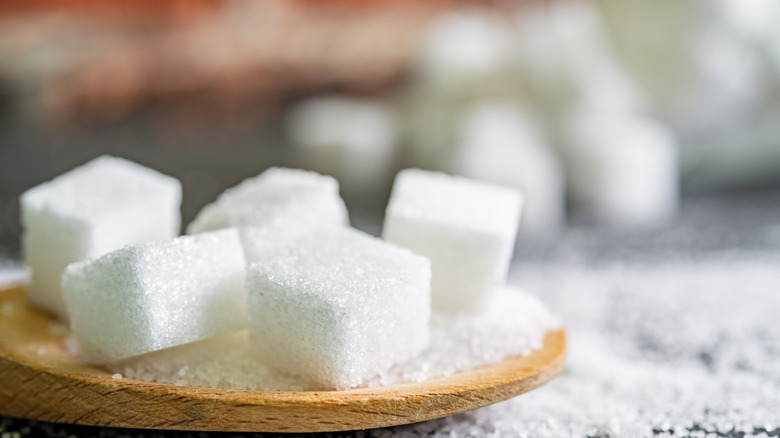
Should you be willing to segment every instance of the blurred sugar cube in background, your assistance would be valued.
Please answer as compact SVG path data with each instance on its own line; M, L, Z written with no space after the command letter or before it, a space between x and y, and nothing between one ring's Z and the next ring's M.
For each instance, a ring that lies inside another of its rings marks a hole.
M621 226L659 226L667 223L676 216L679 198L677 152L675 139L667 128L639 116L602 112L597 109L583 108L574 110L567 121L564 133L566 140L563 153L569 172L568 188L573 206L590 219L599 223Z
M396 161L397 132L393 115L388 107L379 101L339 96L323 96L303 101L290 110L286 122L287 134L296 153L300 158L300 166L336 177L346 193L358 196L364 202L370 202L382 194L392 177Z
M450 166L452 173L515 188L524 195L524 207L521 217L521 227L530 232L541 232L555 230L565 223L565 194L563 170L558 157L541 139L538 126L519 108L499 103L486 103L470 109L461 119Z

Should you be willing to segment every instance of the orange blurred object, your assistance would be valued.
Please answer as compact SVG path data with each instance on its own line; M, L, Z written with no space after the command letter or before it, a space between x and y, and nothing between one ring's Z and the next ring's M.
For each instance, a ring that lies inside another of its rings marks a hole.
M280 0L191 0L112 2L95 0L37 0L25 2L0 2L0 95L12 96L12 107L21 108L37 121L69 123L119 119L141 108L172 107L162 113L185 112L225 113L228 118L240 117L249 109L273 108L290 99L322 91L368 92L384 89L401 78L415 53L418 37L432 17L449 3L442 0L430 2L367 0L294 1Z
M0 2L0 17L37 15L44 13L52 13L65 12L111 20L133 21L138 20L159 20L177 22L184 22L201 17L216 10L226 0L168 0L164 1L148 0L118 1L84 0L30 0L26 1L18 1Z

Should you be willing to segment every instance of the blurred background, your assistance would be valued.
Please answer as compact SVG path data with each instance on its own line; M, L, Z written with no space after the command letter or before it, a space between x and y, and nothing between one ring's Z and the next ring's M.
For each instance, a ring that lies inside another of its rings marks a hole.
M640 0L482 1L280 0L185 0L109 3L93 0L0 2L0 246L13 256L19 249L18 194L104 152L125 157L181 179L184 186L183 219L185 224L224 189L273 165L305 167L338 177L356 226L377 233L394 173L405 166L434 169L519 187L527 196L521 234L531 241L556 242L578 230L597 230L652 237L660 229L678 228L667 241L691 240L689 231L725 216L736 217L736 228L755 231L756 222L774 224L780 178L780 3L774 0L653 2ZM766 235L746 232L735 239L765 242ZM692 223L679 218L694 205ZM713 197L720 207L708 208Z

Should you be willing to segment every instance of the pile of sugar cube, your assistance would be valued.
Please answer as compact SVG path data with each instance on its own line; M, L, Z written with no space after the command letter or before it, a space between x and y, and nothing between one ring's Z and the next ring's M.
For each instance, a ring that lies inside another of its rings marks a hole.
M225 191L187 226L188 235L179 236L181 184L175 179L121 158L103 156L25 192L21 198L24 258L32 273L29 302L68 321L83 362L108 366L154 352L171 351L224 336L245 336L252 355L269 367L299 378L304 388L345 389L365 384L402 363L412 363L431 348L431 338L441 337L441 322L432 329L432 320L467 320L475 327L505 303L522 303L513 315L502 309L505 320L522 314L524 306L544 315L534 327L534 339L528 339L515 354L542 347L539 341L557 323L536 300L506 300L506 279L521 208L521 195L514 190L435 172L407 169L397 175L386 214L382 240L352 228L336 179L305 170L272 168ZM457 334L472 344L474 333ZM514 326L529 326L529 317Z

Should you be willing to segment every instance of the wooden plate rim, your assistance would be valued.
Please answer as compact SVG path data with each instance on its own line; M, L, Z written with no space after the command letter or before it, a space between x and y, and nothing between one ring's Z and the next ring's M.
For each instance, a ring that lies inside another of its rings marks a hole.
M383 427L413 423L460 413L508 399L541 386L559 374L563 367L567 341L563 329L547 334L543 348L526 357L514 357L495 364L425 381L343 391L316 391L298 392L233 390L180 386L129 379L113 380L109 371L83 365L72 359L47 363L45 356L38 360L34 355L17 353L0 339L0 415L63 423L111 427L205 431L277 432L317 432L350 430ZM29 323L53 322L52 318L25 305L17 318L27 318ZM0 302L11 299L24 303L24 287L0 290ZM27 333L0 333L3 338Z

